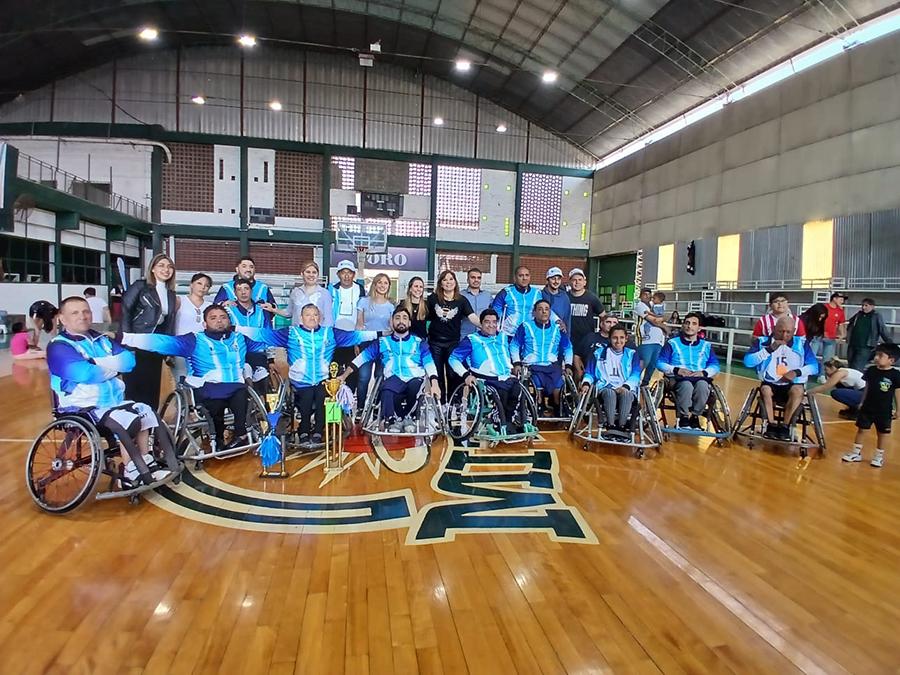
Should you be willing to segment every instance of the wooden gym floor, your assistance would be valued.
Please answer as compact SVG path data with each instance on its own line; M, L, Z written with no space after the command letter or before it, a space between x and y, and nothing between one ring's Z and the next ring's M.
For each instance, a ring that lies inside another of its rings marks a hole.
M900 446L892 440L885 469L840 463L855 427L839 419L830 399L820 397L830 447L826 458L803 461L778 449L717 448L706 441L672 441L641 460L602 445L586 453L562 433L547 433L532 451L512 445L493 451L444 453L443 441L436 444L427 468L412 475L391 474L367 455L351 455L346 470L323 485L323 468L310 461L290 462L293 479L263 481L251 456L207 464L177 488L134 506L120 500L91 504L69 517L46 516L33 505L23 484L24 453L48 417L47 375L42 365L25 365L0 380L0 673L457 673L574 672L900 673ZM733 411L753 382L722 376ZM500 500L504 510L475 512Z

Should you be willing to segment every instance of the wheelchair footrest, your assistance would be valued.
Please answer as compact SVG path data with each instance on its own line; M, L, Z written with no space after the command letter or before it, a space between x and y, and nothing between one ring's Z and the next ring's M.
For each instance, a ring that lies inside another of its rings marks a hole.
M102 492L98 492L96 496L97 501L119 498L126 498L138 495L170 483L177 479L180 475L180 471L174 471L164 479L147 484L143 484L126 489L119 489Z
M728 438L732 435L729 433L718 433L701 429L678 427L662 427L662 432L669 434L677 434L701 437L706 437L718 439L723 439Z

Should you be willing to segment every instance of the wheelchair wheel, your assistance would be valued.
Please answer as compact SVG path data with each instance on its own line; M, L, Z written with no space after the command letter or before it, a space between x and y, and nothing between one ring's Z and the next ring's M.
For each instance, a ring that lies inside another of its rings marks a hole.
M361 418L361 425L363 429L370 428L377 418L380 412L380 393L383 377L380 376L376 378L374 385L368 394Z
M563 385L560 397L560 417L571 417L574 413L578 405L580 397L578 389L572 377L568 371L564 371L564 376Z
M38 506L49 513L60 514L72 512L94 497L105 462L105 458L98 432L92 424L78 417L66 416L57 419L45 427L31 446L26 459L26 482L30 495Z
M709 418L711 421L716 432L731 435L733 431L730 416L730 410L724 394L719 387L713 384L711 388L711 394L708 409Z
M514 424L524 428L527 423L537 429L539 416L535 400L521 381L518 381L519 390L518 403L516 410L514 414L519 419L514 420Z
M643 418L642 422L646 425L646 432L652 443L656 445L661 445L664 439L662 429L659 423L659 419L657 415L657 409L655 406L655 397L649 387L642 387L639 394L641 410L643 414Z
M463 441L469 438L481 426L484 404L478 386L470 386L463 383L455 389L448 400L446 421L448 433L454 441Z
M187 407L181 393L177 389L171 392L160 407L157 414L160 421L168 427L175 442L177 444L184 429L185 417L187 413Z
M819 452L820 456L825 454L826 450L824 428L822 422L821 416L816 399L815 395L805 394L808 402L811 420L816 437L816 441L819 446Z
M747 418L755 411L753 407L758 397L759 388L755 387L748 394L743 404L739 415L732 428L732 436L745 431L751 431L754 424L752 420L749 429L742 428ZM748 443L748 447L753 448L752 443Z
M248 387L247 390L249 398L247 412L247 430L251 437L251 443L258 443L268 430L269 426L266 407L259 395L252 387Z
M579 396L578 402L574 410L572 418L569 425L568 432L571 438L579 428L586 413L587 414L590 401L591 391L581 393Z
M660 409L665 395L665 378L661 378L649 386L649 392L654 409Z

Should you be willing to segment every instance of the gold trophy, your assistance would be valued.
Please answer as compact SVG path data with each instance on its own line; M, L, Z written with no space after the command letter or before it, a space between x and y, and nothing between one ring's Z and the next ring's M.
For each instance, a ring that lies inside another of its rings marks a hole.
M327 397L325 403L325 432L326 460L325 467L326 471L330 470L341 469L343 462L343 447L344 443L341 406L337 401L336 396L343 383L337 378L338 370L338 363L332 362L329 369L330 378L325 381L324 385Z

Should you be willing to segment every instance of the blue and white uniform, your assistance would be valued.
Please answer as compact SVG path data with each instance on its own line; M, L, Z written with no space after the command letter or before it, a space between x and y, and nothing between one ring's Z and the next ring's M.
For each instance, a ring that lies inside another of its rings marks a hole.
M255 279L251 282L251 298L254 303L264 302L276 305L275 299L269 287L262 281ZM226 282L221 286L214 299L214 304L220 304L226 301L237 301L234 286L239 277L235 276L231 281Z
M376 331L345 331L322 325L313 331L301 326L293 326L275 330L264 328L249 328L240 326L235 330L251 340L273 347L282 347L286 349L289 364L289 378L293 386L298 388L317 385L329 377L329 369L336 347L353 347L367 341L376 340L380 334Z
M136 366L134 353L123 349L121 344L104 335L92 330L81 336L62 331L50 341L47 350L47 361L50 374L50 385L57 398L58 410L62 412L81 411L90 411L97 421L107 414L126 429L130 426L135 416L140 417L142 430L157 426L157 420L153 410L146 404L126 401L124 395L125 385L118 375L123 372L129 372ZM131 410L113 410L126 405Z
M658 358L656 366L664 375L681 379L678 373L680 369L696 372L703 372L709 380L719 374L720 369L718 360L713 350L711 343L698 337L694 342L689 342L680 335L667 341Z
M450 355L448 362L451 368L462 378L470 372L478 377L506 381L512 377L512 366L508 339L503 335L499 333L493 336L487 336L479 331L464 338Z
M596 385L597 389L626 387L633 392L637 391L640 385L640 362L635 350L627 347L623 348L622 352L617 352L608 345L597 348L589 360L581 383Z
M542 297L542 292L540 288L530 286L525 288L513 284L501 290L495 297L491 305L501 318L501 331L509 336L513 336L520 325L524 322L532 318L534 306Z
M771 352L767 349L774 340L770 335L756 339L751 347L744 357L744 365L757 371L761 383L779 386L786 386L796 384L805 384L810 376L818 375L819 369L818 362L805 338L796 335L790 345L781 345ZM791 370L796 371L797 375L791 382L783 378L783 374Z
M511 342L511 356L513 363L523 363L529 365L534 386L548 392L561 388L563 381L560 362L570 367L573 361L573 349L569 339L553 319L545 324L539 324L533 319L520 324Z

